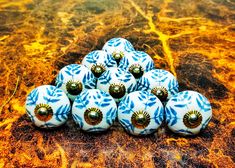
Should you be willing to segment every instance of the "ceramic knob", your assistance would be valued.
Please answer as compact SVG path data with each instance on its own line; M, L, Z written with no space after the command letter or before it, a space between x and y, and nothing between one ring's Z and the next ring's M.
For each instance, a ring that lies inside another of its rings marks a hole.
M127 94L135 90L136 88L136 81L134 77L130 72L117 68L110 68L110 69L104 72L98 79L97 84L97 88L104 91L109 93L115 100L116 102L120 102L120 100L124 98Z
M132 52L127 52L123 58L120 62L119 64L119 68L121 68L127 70L132 73L132 74L137 80L142 77L144 73L149 71L153 69L155 67L153 59L146 53L142 51L130 51Z
M165 109L166 121L168 125L168 126L173 132L178 133L184 135L192 135L197 134L203 129L207 126L212 116L212 109L210 103L207 99L206 97L199 93L194 91L183 91L171 97L167 103Z
M150 93L146 91L136 91L127 95L120 103L118 109L118 119L121 124L128 133L135 135L145 135L150 134L156 131L157 129L161 124L163 120L164 109L162 104L161 102L157 97Z
M69 99L68 99L66 95L62 90L50 85L44 85L38 87L31 91L26 100L26 111L31 120L35 125L39 127L46 128L57 127L65 123L67 119L71 108Z
M117 62L118 63L119 63L121 59L125 56L124 53L125 52L135 51L134 50L134 48L132 44L127 40L123 38L113 38L111 39L105 43L102 49L103 50L107 52L108 54L112 55Z
M144 74L140 80L138 82L138 90L144 90L148 91L152 93L156 96L164 103L173 95L176 95L174 94L178 93L178 82L174 76L174 75L169 72L165 70L159 69L154 69Z
M117 64L114 58L110 55L105 52L106 51L100 50L95 50L86 55L81 63L90 69L94 75L94 76L98 78L101 74L109 68L112 67L117 67Z
M62 89L71 100L73 101L76 97L78 95L83 91L87 89L92 89L96 87L96 79L92 72L86 67L83 65L75 64L71 64L67 66L66 66L60 70L58 75L57 76L56 81L56 85L57 87Z
M104 131L110 127L113 123L114 122L117 115L117 107L115 102L113 98L107 93L103 91L96 89L91 89L85 91L78 96L75 100L73 104L72 111L72 115L74 120L79 126L82 130L90 132L99 132Z

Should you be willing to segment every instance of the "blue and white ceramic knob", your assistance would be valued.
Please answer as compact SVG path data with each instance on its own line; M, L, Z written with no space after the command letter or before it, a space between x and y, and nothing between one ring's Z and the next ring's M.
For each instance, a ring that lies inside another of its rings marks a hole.
M150 93L146 91L136 91L127 95L120 103L118 109L118 119L121 124L128 133L135 135L145 135L150 134L156 131L161 124L163 120L164 110L163 106L161 102L157 97Z
M96 89L91 89L83 92L76 98L73 104L72 111L72 115L74 120L79 126L82 130L89 132L99 132L107 130L113 123L114 122L117 115L117 107L115 102L113 98L107 93L103 91Z
M123 58L120 62L119 64L119 68L121 68L127 70L132 73L132 74L137 80L142 77L144 73L149 71L155 68L154 62L152 58L146 53L142 51L130 51L132 52L127 52Z
M104 72L98 79L97 84L97 88L104 91L109 93L115 100L116 102L120 102L127 94L136 90L136 81L134 77L130 72L122 70L123 69L117 68L110 68L110 69Z
M96 79L92 72L86 67L83 65L75 64L71 64L66 66L60 70L58 75L56 79L56 85L57 87L62 89L73 102L77 95L78 95L83 91L87 89L94 89L96 86Z
M101 74L109 68L112 67L117 67L117 64L114 58L110 55L105 52L106 51L100 50L95 50L86 55L83 59L82 64L89 68L90 69L94 75L94 76L98 78Z
M31 91L26 100L26 111L32 122L37 126L43 128L48 128L57 127L65 123L68 117L71 108L69 99L68 99L66 95L62 90L50 85L44 85L38 87Z
M174 94L178 93L178 82L174 75L167 71L162 69L154 69L144 74L142 77L138 82L138 90L144 90L148 91L152 93L156 96L164 103L173 95L176 95Z
M113 38L111 39L105 43L102 49L103 50L107 52L108 54L112 55L117 62L118 63L119 63L121 59L125 56L124 53L125 52L135 51L134 50L134 48L132 44L127 40L123 38Z
M170 98L166 105L165 109L166 121L168 125L168 126L173 132L178 133L184 135L193 135L197 134L208 125L209 122L212 117L212 109L210 103L206 97L199 93L194 91L182 91L175 95Z

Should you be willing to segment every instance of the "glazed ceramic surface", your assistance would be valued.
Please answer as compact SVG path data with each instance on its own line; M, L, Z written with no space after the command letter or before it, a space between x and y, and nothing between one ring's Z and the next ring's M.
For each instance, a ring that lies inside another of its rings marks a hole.
M57 127L65 123L68 117L71 108L69 100L66 95L62 90L50 85L44 85L38 87L31 91L26 100L26 111L31 120L36 126L44 128Z
M134 51L134 48L132 44L127 40L123 38L113 38L111 39L105 43L102 49L103 50L107 52L107 53L111 55L118 60L118 63L123 56L124 58L124 52L127 52ZM117 57L115 56L119 56ZM120 59L119 57L120 56Z
M161 99L159 96L159 98L164 104L173 94L174 96L177 92L178 94L178 82L174 75L167 71L162 69L155 69L148 72L146 72L138 82L138 90L145 90L151 92L156 95L154 92L155 89L158 88L164 92L165 96L165 98Z
M109 93L115 100L116 102L120 102L128 93L135 91L136 87L136 81L134 77L130 72L117 68L110 68L110 69L104 72L98 79L97 84L97 88L104 91ZM122 90L115 92L115 86L117 86Z
M212 116L212 109L210 103L207 99L207 98L200 94L200 93L193 91L183 91L171 97L171 98L167 103L165 108L166 120L168 126L173 132L182 134L183 135L193 135L198 133L207 126Z
M67 66L66 66L60 70L60 71L56 79L56 85L57 87L62 89L71 100L73 101L76 97L78 95L83 91L87 89L94 89L96 86L96 79L92 72L86 67L83 65L75 64L71 64Z
M146 53L142 51L130 51L132 52L127 52L125 53L125 57L121 60L119 64L119 68L126 69L124 70L129 70L133 75L136 79L139 79L144 73L149 71L155 68L154 62L152 58ZM139 72L136 72L137 71Z
M89 68L97 78L98 77L101 75L96 76L95 69L93 69L97 66L102 69L102 73L99 74L101 74L106 70L111 67L117 67L117 64L114 58L110 55L105 52L106 51L100 50L95 50L86 55L83 59L82 64Z
M117 107L115 102L113 98L107 93L103 91L96 89L91 89L83 92L76 98L73 104L72 110L72 114L73 118L80 128L86 131L91 132L97 132L104 131L110 127L113 123L117 115Z
M120 103L118 109L118 119L121 124L128 133L135 135L145 135L150 134L156 131L157 129L161 124L163 120L164 109L162 104L161 102L157 97L150 93L146 91L136 91L127 95Z

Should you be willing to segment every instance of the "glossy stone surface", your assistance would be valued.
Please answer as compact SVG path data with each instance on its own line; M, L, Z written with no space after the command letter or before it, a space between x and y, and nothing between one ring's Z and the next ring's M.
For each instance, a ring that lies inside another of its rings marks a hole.
M76 96L80 94L83 91L87 89L94 89L96 86L96 79L92 72L86 67L84 65L74 64L70 64L61 69L58 74L56 78L56 87L61 88L72 101L76 98Z
M118 119L120 123L128 133L135 135L147 135L152 133L156 131L157 129L161 124L163 120L164 110L163 106L161 102L157 97L150 93L146 91L136 91L129 94L119 103L118 112Z
M83 58L82 63L84 65L90 69L97 78L105 71L109 68L112 67L117 67L117 64L114 58L106 52L102 50L96 50L89 53Z
M127 94L132 92L135 91L136 87L136 81L134 77L130 72L122 70L123 69L117 68L110 68L110 69L103 73L98 79L97 84L97 88L106 92L110 93L113 98L114 98L116 102L120 102Z
M155 68L154 62L152 58L146 53L142 51L133 51L129 52L126 52L124 57L123 58L120 62L118 67L126 70L132 73L133 76L137 79L141 78L144 73L149 71Z
M194 91L182 91L175 95L170 98L170 99L167 103L165 109L166 121L168 125L168 126L173 132L178 133L182 135L193 135L198 134L201 130L205 129L212 117L212 108L210 104L210 103L206 97L199 93Z
M76 98L73 104L72 111L72 115L74 120L82 130L89 132L101 132L107 130L113 123L114 122L117 115L117 106L113 98L107 93L103 91L101 91L97 89L91 89L83 92Z
M37 127L46 128L50 128L57 127L63 124L67 121L69 113L71 108L69 100L66 95L62 90L50 85L42 85L32 90L27 97L25 105L26 105L26 111L31 120Z
M143 90L148 91L154 94L155 95L164 103L173 95L176 95L174 94L178 93L178 82L174 75L167 71L162 69L154 69L144 74L142 77L138 82L138 90Z

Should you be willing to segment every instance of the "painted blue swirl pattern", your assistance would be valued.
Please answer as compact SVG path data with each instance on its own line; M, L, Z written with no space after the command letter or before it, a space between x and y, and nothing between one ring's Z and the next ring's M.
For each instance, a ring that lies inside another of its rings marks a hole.
M78 125L80 128L86 131L91 132L97 132L103 131L109 128L113 123L114 122L117 115L117 107L115 102L113 98L107 93L103 91L96 89L91 89L85 91L78 96L75 100L72 109L72 115L74 120ZM84 115L85 111L89 108L96 108L100 110L102 112L103 116L102 120L99 124L95 125L91 125L85 121Z
M26 100L26 111L31 120L36 126L44 128L55 127L57 127L65 123L68 117L71 108L69 100L65 94L62 90L50 85L44 85L38 87L31 91ZM37 105L39 105L40 104L45 104L50 106L51 107L53 111L53 115L51 119L45 122L40 120L35 116L35 112L34 111Z

